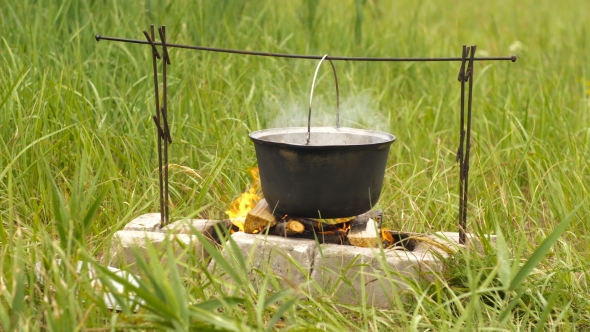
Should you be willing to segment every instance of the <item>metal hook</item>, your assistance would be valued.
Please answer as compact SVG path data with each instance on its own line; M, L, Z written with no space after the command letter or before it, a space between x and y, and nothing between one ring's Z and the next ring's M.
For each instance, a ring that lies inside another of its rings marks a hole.
M312 105L313 95L317 76L320 67L322 63L328 56L326 53L321 59L316 68L313 79L311 88L310 97L309 111L308 116L308 128L307 133L306 144L310 144L310 129L311 117ZM335 81L336 88L337 110L337 116L336 127L338 128L340 127L339 106L340 105L339 100L339 90L338 79L335 67L332 61L328 59L331 65Z

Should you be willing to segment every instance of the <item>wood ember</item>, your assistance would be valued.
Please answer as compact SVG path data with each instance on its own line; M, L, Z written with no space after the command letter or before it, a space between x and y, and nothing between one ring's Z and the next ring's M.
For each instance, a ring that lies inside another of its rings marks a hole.
M382 235L381 229L382 211L373 211L359 216L352 222L350 230L348 233L348 239L352 245L360 247L370 247L374 248L380 246Z
M286 229L291 232L295 234L299 234L303 232L305 230L305 226L300 222L296 220L289 220L286 224Z
M277 219L266 200L262 198L255 207L250 211L246 217L244 224L244 232L249 233L257 233L266 227L271 227L276 225Z

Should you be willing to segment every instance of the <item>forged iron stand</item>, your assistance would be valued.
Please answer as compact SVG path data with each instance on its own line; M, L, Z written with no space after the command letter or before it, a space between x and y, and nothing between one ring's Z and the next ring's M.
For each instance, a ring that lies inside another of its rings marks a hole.
M475 61L508 61L515 62L517 59L515 55L504 57L475 57L476 47L463 45L461 57L408 58L320 56L247 51L179 44L167 43L165 26L160 26L158 30L161 42L156 42L154 25L151 25L151 35L146 31L142 31L147 40L130 39L104 36L98 34L94 37L97 41L104 40L147 45L151 45L153 64L156 114L153 118L157 129L158 147L160 211L162 227L169 224L169 194L168 171L168 145L172 143L167 116L168 112L167 97L167 66L171 65L168 49L175 48L246 55L300 59L328 60L333 61L418 62L446 62L453 61L461 63L458 79L461 85L460 120L459 145L456 160L459 164L460 175L459 192L459 242L465 245L466 237L469 170L469 160L471 145L472 98ZM162 72L162 108L160 104L157 59L163 59ZM465 86L468 81L467 102L467 110L465 113ZM158 51L158 45L162 50L162 56ZM332 68L335 73L335 68L332 63Z

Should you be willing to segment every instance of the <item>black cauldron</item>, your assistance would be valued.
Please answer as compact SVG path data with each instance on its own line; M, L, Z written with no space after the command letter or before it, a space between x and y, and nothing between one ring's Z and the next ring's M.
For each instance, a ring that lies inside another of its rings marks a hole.
M268 129L254 132L249 135L255 146L263 194L270 206L278 213L313 218L337 218L355 216L370 210L377 203L381 192L390 146L395 141L395 136L381 132L349 128L325 127L313 127L310 131L310 143L305 143L309 128L301 127Z

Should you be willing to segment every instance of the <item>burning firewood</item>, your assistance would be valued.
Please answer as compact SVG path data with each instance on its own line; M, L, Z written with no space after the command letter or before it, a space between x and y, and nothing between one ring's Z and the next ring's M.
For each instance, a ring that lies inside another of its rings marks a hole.
M343 218L344 222L332 223L326 223L319 219L302 218L285 215L274 214L266 200L262 198L258 203L247 215L243 224L243 230L247 233L265 233L269 235L298 238L315 239L320 243L326 243L350 245L361 247L378 247L381 242L387 247L399 242L386 230L381 228L383 212L379 210L371 211L352 218Z
M305 230L305 226L300 222L296 220L289 220L286 224L285 226L287 230L295 234L299 234L303 232Z
M298 234L302 234L305 230L305 226L297 220L291 220L287 221L281 220L275 226L268 228L268 234L273 235L287 237L294 237L298 235Z
M282 216L276 214L277 224L273 227L269 227L268 234L289 237L312 239L316 239L320 243L325 243L351 245L347 237L352 225L357 224L356 228L365 229L370 220L377 221L380 228L382 217L382 211L371 211L364 214L351 218L343 218L345 221L333 224L325 223L318 219L303 218L286 215Z
M382 236L381 228L382 212L380 211L373 211L368 213L361 215L354 219L351 225L350 230L348 233L348 240L352 245L360 247L379 247L379 240Z
M347 222L336 224L328 224L324 223L319 220L315 219L301 218L294 218L289 221L297 221L304 226L304 229L313 233L324 234L329 234L345 236L347 232L349 227L349 223Z
M249 233L256 233L260 232L263 228L267 227L271 227L277 224L277 219L273 213L269 205L265 199L261 199L258 203L247 215L244 224L244 232Z

